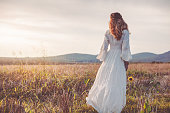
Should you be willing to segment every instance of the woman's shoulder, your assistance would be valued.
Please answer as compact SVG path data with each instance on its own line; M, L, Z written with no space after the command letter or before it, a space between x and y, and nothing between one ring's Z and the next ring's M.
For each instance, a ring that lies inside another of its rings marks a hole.
M125 29L121 32L124 33L128 33L130 32L126 29Z
M109 40L109 36L110 32L108 28L105 33L105 37L108 41Z
M130 39L129 38L129 31L126 29L125 29L121 32L123 32L122 36L123 35L122 37L124 38L121 39L126 40Z
M109 36L110 34L110 30L108 28L105 33L105 36Z
M106 31L106 34L109 34L110 32L110 30L108 28Z

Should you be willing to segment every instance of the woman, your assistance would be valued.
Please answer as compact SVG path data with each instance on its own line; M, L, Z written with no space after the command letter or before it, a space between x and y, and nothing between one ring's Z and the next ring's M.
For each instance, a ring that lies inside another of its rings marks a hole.
M109 29L107 30L105 34L104 41L100 50L100 52L96 58L103 62L102 63L98 70L95 80L88 94L88 97L86 97L86 102L88 106L92 106L95 109L100 113L121 113L122 109L125 107L126 103L126 73L128 62L128 61L132 59L129 43L129 35L128 26L123 19L120 13L116 12L111 14L110 17ZM108 50L107 52L109 44L110 46L109 52Z

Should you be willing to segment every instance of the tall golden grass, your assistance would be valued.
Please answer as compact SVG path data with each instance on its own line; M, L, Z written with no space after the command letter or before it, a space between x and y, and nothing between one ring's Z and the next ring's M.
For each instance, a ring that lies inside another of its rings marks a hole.
M89 108L86 104L85 98L94 82L97 72L99 68L100 64L95 63L93 64L75 64L53 65L4 65L0 66L0 112L3 113L16 112L22 113L27 112L31 113L33 112L37 113L41 112L58 113L97 113L94 108ZM126 105L123 110L122 113L160 113L167 113L170 109L169 81L170 73L170 64L168 63L159 64L147 63L140 63L136 64L130 64L127 72L127 98ZM133 77L133 81L129 81L128 77Z

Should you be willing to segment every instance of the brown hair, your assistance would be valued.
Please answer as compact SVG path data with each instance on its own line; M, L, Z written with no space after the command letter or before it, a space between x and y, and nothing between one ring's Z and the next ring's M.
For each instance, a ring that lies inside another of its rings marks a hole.
M112 35L118 40L120 40L122 35L122 31L125 29L126 29L128 30L128 26L123 19L120 13L116 12L117 13L111 13L110 17L109 28L111 35Z

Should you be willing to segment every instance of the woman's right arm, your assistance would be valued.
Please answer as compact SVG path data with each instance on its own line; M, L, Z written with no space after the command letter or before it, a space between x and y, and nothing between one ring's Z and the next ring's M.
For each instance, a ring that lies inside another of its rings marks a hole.
M132 59L131 50L130 52L129 38L129 31L127 30L125 30L123 36L124 34L123 39L122 46L122 50L121 57L124 62L125 67L126 71L127 71L129 63L129 59L130 61Z

